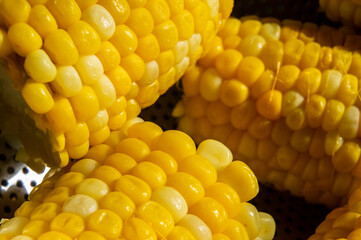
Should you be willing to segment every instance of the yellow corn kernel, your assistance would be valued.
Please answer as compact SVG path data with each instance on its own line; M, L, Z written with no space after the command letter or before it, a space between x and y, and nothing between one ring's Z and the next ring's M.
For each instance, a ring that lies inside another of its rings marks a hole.
M104 109L99 111L98 111L97 115L86 122L88 126L90 132L93 132L98 131L102 129L107 125L109 118L107 111Z
M333 156L336 151L342 146L344 142L343 138L339 135L337 131L332 131L334 132L328 132L326 136L325 147L325 151L327 155L332 156Z
M303 96L296 91L291 90L283 94L282 103L282 115L287 117L291 112L297 108L301 107L304 102L304 100Z
M116 152L123 153L128 155L138 162L139 162L143 161L146 156L150 153L150 150L147 144L140 140L136 138L126 138L117 144L116 148Z
M136 118L140 113L141 112L141 108L139 104L133 99L129 100L127 102L126 110L127 118L130 119ZM124 126L123 129L125 129Z
M328 99L335 97L340 86L342 80L342 76L341 72L334 70L327 70L323 72L320 86L319 93L323 96Z
M81 56L74 66L78 73L83 83L83 84L92 85L98 81L102 75L103 75L104 71L102 63L97 56L93 55L88 55L90 56Z
M332 131L337 129L344 113L345 109L345 105L341 102L337 100L332 99L327 102L322 123L322 127L326 132Z
M263 48L259 56L260 59L263 63L266 69L269 69L275 71L280 67L282 62L284 51L284 47L282 42L278 41L268 41L263 47Z
M156 232L154 230L148 223L141 219L139 218L133 217L129 219L124 223L122 234L126 239L133 240L143 239L156 240L157 238Z
M242 202L240 205L240 209L239 213L236 217L235 220L239 221L246 228L249 238L249 239L253 239L257 237L261 229L261 222L259 214L256 208L251 204L247 202Z
M127 72L133 81L137 81L141 79L145 71L145 64L143 59L138 55L134 53L122 58L120 64Z
M59 214L61 210L59 205L55 203L47 202L48 203L43 203L36 207L32 212L30 216L30 219L33 220L39 220L50 221L54 218Z
M188 116L194 119L202 117L204 117L206 114L207 107L209 102L205 100L202 96L198 95L194 96L189 96L184 102L185 109L187 116Z
M188 207L186 202L182 195L177 191L174 188L166 186L163 186L156 189L152 192L152 195L151 200L156 202L163 206L172 216L173 219L175 223L179 222L187 213L188 211Z
M240 161L234 161L229 164L226 168L219 173L219 181L223 182L230 185L238 194L241 200L241 202L249 200L256 196L259 190L258 183L257 179L253 173L245 163Z
M63 205L63 212L68 212L76 214L84 218L84 219L94 212L98 210L98 205L97 201L89 196L81 194L76 194L67 199Z
M49 90L45 84L37 82L31 79L28 79L25 83L21 91L23 97L28 105L33 111L37 113L42 114L49 112L54 106L54 100L51 93L50 94Z
M121 58L119 53L117 49L111 42L107 41L102 41L101 47L99 51L98 51L96 55L101 62L105 71L106 71L110 70L119 65Z
M83 219L79 216L73 213L61 213L52 220L50 224L50 229L53 231L57 231L62 232L68 235L73 238L77 236L83 231L85 226L84 225Z
M77 238L79 240L85 240L89 239L96 240L107 240L104 237L97 233L92 231L85 231L81 233Z
M7 240L14 236L19 235L22 233L22 229L29 223L29 219L25 217L14 217L2 224L2 228L0 234L5 237L2 239Z
M116 98L116 91L112 83L109 79L104 73L100 78L92 87L98 98L100 108L107 108L109 107L115 102Z
M149 200L151 196L151 189L149 185L141 179L131 175L123 175L120 179L115 182L115 184L114 188L116 191L120 191L126 194L134 203L137 206L144 202Z
M310 127L316 128L320 126L322 122L323 113L324 113L326 106L326 100L323 96L316 94L311 96L306 107L306 111L307 121Z
M168 236L167 237L168 240L180 240L184 239L191 240L196 240L195 238L190 231L183 227L179 226L175 226Z
M311 67L316 67L318 63L319 59L320 52L321 48L319 44L315 42L311 42L307 44L306 43L302 57L299 64L300 69L303 69Z
M247 129L251 122L255 117L257 113L256 108L256 103L252 100L248 99L250 100L247 100L243 103L238 106L234 107L231 112L230 119L231 122L234 127L238 129L243 129L241 130Z
M238 213L239 209L240 199L238 195L233 188L226 184L225 183L217 182L212 185L208 188L206 190L206 197L210 197L216 200L223 205L227 213L227 214L230 218L236 216Z
M148 62L157 59L160 53L160 47L158 41L154 35L153 34L149 34L141 38L139 38L138 43L138 45L136 49L136 53L146 62Z
M158 166L162 168L162 169L166 175L170 175L178 171L178 164L172 156L164 152L160 151L153 151L143 160L146 161L151 162L158 165Z
M229 36L227 37L223 40L223 44L225 49L235 49L239 48L239 46L242 41L241 37L237 36Z
M222 80L221 78L216 71L217 70L210 68L212 69L208 69L202 73L199 84L199 90L201 95L205 100L210 101L214 101L218 99L219 97L220 88L222 84Z
M215 36L212 41L211 46L206 55L199 60L199 65L206 68L212 67L214 65L214 61L218 55L222 53L224 50L223 43L222 39L218 36ZM190 74L190 70L188 70L188 74ZM197 67L196 67L192 69L197 69Z
M154 21L152 16L150 12L145 8L137 8L131 10L130 15L126 23L135 33L137 36L142 37L149 34L153 31L154 27Z
M138 45L138 40L137 36L132 29L130 29L127 25L121 24L123 25L118 25L115 30L115 32L113 36L110 40L111 43L114 44L115 48L119 51L120 56L126 56L132 53L137 49Z
M356 165L359 160L359 158L361 154L361 150L359 145L355 142L347 141L336 151L332 158L332 162L335 168L338 172L345 173L350 172Z
M259 34L259 35L263 37L266 41L279 40L281 33L281 28L279 24L277 23L264 23L260 29Z
M286 19L288 20L283 20L282 23L281 35L280 39L284 42L288 42L286 41L297 39L300 31L300 28L302 24L301 22L293 20L290 20Z
M30 26L32 26L40 36L44 37L51 32L57 29L58 27L57 23L53 16L46 7L46 6L42 5L38 4L40 5L35 5L31 10L28 22Z
M57 239L58 240L71 240L72 238L65 234L61 232L55 231L49 231L45 233L40 236L39 236L38 240Z
M70 158L77 159L81 158L86 155L87 152L89 148L89 142L87 139L87 141L77 146L72 146L68 145L66 146L66 150Z
M43 202L52 202L61 205L69 198L70 194L71 193L69 188L67 187L59 187L55 188L47 194L44 198Z
M209 227L198 217L192 214L188 214L176 225L183 227L189 231L197 240L211 240L212 238L212 233Z
M99 179L106 183L109 186L113 186L113 183L121 177L121 175L118 170L113 167L105 165L102 165L97 168L91 173L90 177Z
M256 35L252 35L248 36L243 39L242 40L238 48L241 53L245 56L258 56L262 50L263 47L266 42L266 41L262 36Z
M98 98L96 94L92 88L86 85L84 85L78 94L70 98L70 102L73 108L74 112L75 115L77 119L86 121L91 119L95 117L97 114L99 110L99 105ZM69 143L74 146L80 144L73 144ZM83 140L80 142L82 143L85 141Z
M126 122L127 116L125 111L122 112L114 116L110 116L108 124L110 129L113 130L117 130L121 129L121 128L124 124Z
M86 9L82 12L82 19L91 25L99 35L99 36L102 41L110 39L113 35L115 31L115 23L113 18L111 14L102 6L98 4L94 4Z
M171 214L160 204L154 201L147 201L138 206L135 213L135 216L140 218L144 220L148 223L150 224L160 237L165 237L170 233L174 226L174 221Z
M110 116L115 116L113 115L121 114L124 110L125 112L126 106L126 98L124 96L120 96L122 97L117 98L115 102L114 102L112 106L111 106L106 110L108 111Z
M330 68L332 61L332 56L333 52L331 48L329 47L322 47L321 50L320 54L320 58L319 65L320 69L324 69L322 70L328 69Z
M161 134L156 145L155 150L160 150L165 152L169 154L173 157L178 161L188 156L193 155L196 153L196 147L194 141L186 134L180 131L174 130L170 130Z
M274 76L275 78L273 71L267 70L266 69L254 84L253 84L251 90L250 88L250 93L252 98L257 99L259 98L265 93L273 88Z
M165 74L170 71L170 70L174 64L174 56L173 51L169 50L165 51L163 51L161 52L156 60L158 64L159 70L159 74Z
M271 134L272 129L273 125L273 122L267 119L260 116L257 116L254 120L249 127L249 132L254 138L259 139L263 139L268 138Z
M206 112L206 116L210 122L214 125L221 125L226 123L229 122L230 118L230 111L231 109L223 104L223 103L219 101L215 101L208 104Z
M89 215L89 216L86 221L86 225L88 229L96 232L103 236L104 238L109 239L116 238L120 236L122 229L123 225L123 221L122 220L118 215L111 211L106 209L100 209Z
M198 1L200 2L193 7L186 7L186 9L190 9L192 11L190 11L193 16L194 20L194 26L195 32L201 32L205 29L207 22L207 20L211 18L210 14L210 9L205 2L201 1Z
M139 139L146 143L151 149L157 139L163 132L163 130L157 125L153 123L149 122L141 122L133 125L129 127L127 136L130 137Z
M310 98L313 94L317 92L320 86L321 82L321 71L315 68L307 68L302 71L297 80L296 85L297 88L300 93L305 97Z
M98 201L99 200L103 197L109 192L109 188L107 184L106 186L106 183L98 179L94 178L87 178L77 185L75 190L76 194L82 194L87 195Z
M80 55L91 55L97 53L100 48L101 44L101 41L99 36L97 33L87 22L83 21L77 21L69 27L67 31L74 42L78 50Z
M231 49L227 49L216 57L215 62L215 68L217 69L218 73L220 73L223 78L230 78L235 76L238 66L240 63L243 57L241 53L235 50Z
M127 221L133 214L135 210L135 205L131 199L128 196L121 192L110 192L102 198L100 202L100 206L101 208L110 210L117 214L121 217L123 221Z
M279 118L280 118L281 114L282 106L282 93L279 91L275 90L272 90L268 91L264 94L257 100L256 107L258 112L264 117L268 119L275 120Z
M11 26L8 31L8 39L14 51L21 56L26 57L29 53L33 52L33 51L41 48L43 43L42 42L41 36L29 25L25 23L16 23Z
M222 232L226 227L226 222L228 218L228 217L227 213L224 207L218 202L214 199L209 197L205 197L195 204L190 208L189 213L197 216L204 221L211 230L213 234Z
M132 81L128 73L122 68L123 67L117 66L116 67L106 73L106 74L112 83L113 83L117 96L123 96L127 95L130 91L132 86Z
M116 25L119 25L123 23L129 18L130 12L130 7L129 3L125 0L101 0L97 2L109 11L108 12L112 15Z
M200 143L197 149L197 154L200 155L208 160L218 172L222 170L232 161L233 157L231 152L225 145L220 142L213 140L209 139Z
M188 56L190 60L190 65L194 65L198 59L199 59L203 52L203 46L201 46L202 35L200 34L195 34L197 33L193 34L191 38L187 40L188 42L189 48L189 52Z
M87 177L93 172L95 168L99 167L100 164L96 161L92 159L86 158L85 158L76 162L70 169L71 172L76 172L80 173L86 177Z
M228 219L226 225L226 229L222 232L231 239L240 239L249 240L250 238L244 225L237 221L233 219Z
M263 212L259 212L259 214L261 222L261 229L259 235L256 237L258 237L265 240L270 240L274 238L275 233L276 229L276 225L274 220L270 214Z
M52 109L48 112L47 111L46 116L48 120L51 127L57 132L63 132L71 131L76 125L76 119L71 105L68 99L64 97L57 95L55 96L54 97L54 105Z
M57 73L54 80L51 84L55 91L65 97L72 97L79 93L81 91L82 87L82 83L79 75L75 68L72 66L58 66L57 69Z
M149 86L155 83L157 80L159 76L159 69L158 65L156 61L150 61L152 62L145 63L145 70L143 75L139 80L137 83L139 84L139 86L144 88ZM141 88L140 90L142 90Z
M179 39L177 27L171 20L168 20L164 22L155 26L153 32L159 43L160 49L161 51L165 51L174 48L177 43Z
M31 9L31 7L27 0L22 0L13 1L9 0L5 0L0 3L0 14L7 25L10 26L17 23L22 22L27 22Z
M257 156L260 160L264 161L267 159L271 159L274 154L275 154L277 147L276 143L271 138L267 139L267 138L259 141L257 148ZM276 124L275 125L276 127Z
M84 179L84 175L80 173L74 172L68 172L61 176L57 181L55 185L55 187L67 187L72 189L79 183Z
M28 75L35 81L44 83L51 82L55 78L57 70L55 66L50 59L46 52L40 49L34 51L27 55L25 60L24 67Z
M29 3L33 6L40 4L44 4L48 1L46 0L28 0Z
M36 239L42 234L48 231L49 231L49 223L45 221L39 220L35 220L33 221L29 221L29 223L25 225L23 229L22 230L22 234L32 237L32 238Z
M290 128L295 131L304 128L306 125L306 114L305 110L301 107L298 107L294 109L286 116L286 122L289 128Z
M276 83L275 88L280 91L283 92L284 92L292 88L296 82L300 73L300 69L297 67L293 65L284 65L280 67L278 74L276 77Z
M178 172L174 174L169 176L166 184L171 187L178 191L184 198L186 200L187 204L189 207L193 205L197 202L204 197L205 194L204 189L201 182L190 174L182 172Z
M75 22L80 19L80 18L82 14L81 10L75 0L58 1L54 0L48 0L46 4L46 6L52 14L61 28L66 29Z
M24 202L15 212L14 215L16 217L29 217L34 208L35 208L41 203L34 201L30 201L32 200Z
M305 49L305 45L304 42L298 39L294 39L287 41L284 45L284 49L283 64L293 64L297 66L300 62L303 55Z
M356 77L353 75L349 74L345 74L342 78L337 94L337 98L341 101L347 106L350 106L354 104L357 98L358 81Z
M162 186L165 185L166 181L167 181L167 177L163 170L157 165L153 163L149 162L143 161L130 170L132 175L141 179L145 181L153 190Z
M360 112L358 108L354 106L351 106L347 107L343 115L339 125L339 130L340 136L346 139L352 139L356 138L359 129L360 119Z
M179 40L185 40L190 38L194 32L194 25L195 25L193 16L192 15L188 10L184 9L183 9L176 15L172 17L172 20L176 26L179 34Z
M216 170L210 162L204 157L200 155L192 155L194 156L189 156L185 158L182 160L180 165L179 166L179 171L188 173L195 177L201 182L204 187L205 188L206 188L215 183L217 179L217 174Z
M122 153L115 153L111 155L104 161L104 164L111 166L118 170L121 174L125 174L126 173L135 166L136 166L137 162L134 159L127 155Z
M238 67L237 74L239 80L249 87L251 87L263 73L265 69L265 66L261 60L256 57L250 56L249 56L242 59Z
M159 88L159 82L157 79L156 81L149 85L141 88L139 93L135 100L138 102L141 108L145 108L155 103L159 96L158 90Z
M361 229L357 228L359 229L356 229L349 233L349 236L348 234L347 239L352 240L357 240L359 237L361 233Z
M242 28L241 21L235 18L228 18L230 19L226 19L226 20L223 27L218 34L221 38L225 38L229 36L233 36L238 34L239 33L241 28ZM244 37L245 37L245 35L241 36ZM243 28L245 28L244 26Z
M78 61L79 55L78 51L73 41L67 32L61 29L57 29L47 34L44 40L44 49L53 61L55 63L61 65L66 65L70 66L74 64Z
M347 49L343 47L337 46L336 45L333 49L333 59L331 67L333 69L335 69L342 72L348 72L349 69L352 61L352 52Z

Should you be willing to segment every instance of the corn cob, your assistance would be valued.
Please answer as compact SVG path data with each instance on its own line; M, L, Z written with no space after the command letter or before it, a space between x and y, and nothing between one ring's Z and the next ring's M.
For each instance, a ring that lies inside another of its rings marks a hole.
M174 116L182 116L179 123L179 129L188 133L198 142L208 138L213 138L224 143L231 149L235 156L250 165L260 181L273 183L279 190L289 190L295 195L304 197L311 202L320 202L332 207L346 201L347 197L360 185L361 148L359 139L360 133L360 102L358 98L360 73L360 58L358 37L348 28L335 29L325 26L319 27L315 24L286 20L281 23L277 20L269 19L262 21L252 16L241 21L233 18L227 20L223 29L214 40L212 50L194 67L188 70L182 80L184 96L173 112Z
M361 190L359 187L350 197L346 205L337 208L333 210L328 214L323 222L316 228L315 232L316 233L309 237L309 240L334 239L339 239L356 240L360 239L361 233Z
M2 118L2 128L21 140L29 157L17 157L39 171L43 168L40 158L46 159L46 164L53 168L67 166L69 158L79 159L85 155L89 147L103 142L108 138L110 131L120 129L126 120L137 116L141 109L150 105L173 84L178 80L188 66L193 65L198 58L206 53L211 41L222 24L223 20L229 16L233 6L233 1L204 0L188 1L150 0L146 1L108 0L91 1L75 0L58 1L54 0L37 1L17 0L0 0L0 19L2 24L0 32L1 90L2 111L6 113Z
M270 215L260 212L251 204L247 202L258 194L258 183L256 177L247 165L240 161L233 161L231 151L221 143L214 140L203 141L197 149L192 139L184 133L176 130L163 131L156 124L136 118L126 122L121 130L112 132L111 137L103 144L93 146L84 158L69 165L36 187L29 196L29 201L25 202L15 213L15 217L3 223L0 229L0 240L21 239L59 239L63 240L74 239L126 239L130 240L149 239L196 239L200 240L223 239L248 239L271 240L275 232L274 220Z
M328 18L333 21L340 21L345 24L350 25L355 25L359 27L361 26L361 1L357 0L319 0L319 3L320 7L325 13L327 17Z

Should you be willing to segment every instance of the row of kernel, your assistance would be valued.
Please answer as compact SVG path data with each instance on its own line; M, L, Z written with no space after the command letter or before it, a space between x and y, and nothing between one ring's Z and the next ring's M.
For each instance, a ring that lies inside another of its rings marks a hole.
M85 159L79 161L71 167L70 172L60 177L53 187L45 182L36 193L30 196L32 200L17 211L16 217L28 217L31 211L31 220L43 216L35 213L47 211L44 217L54 215L55 203L63 206L63 210L71 213L63 213L51 220L51 230L63 232L72 237L78 235L85 226L77 215L85 217L86 229L93 232L84 232L79 235L93 235L97 232L106 237L116 237L108 234L117 227L121 227L121 221L116 217L117 213L123 221L127 220L123 228L123 236L131 238L130 223L137 223L142 227L148 230L155 236L155 232L149 227L149 222L160 236L172 235L174 231L188 232L181 227L187 228L197 239L206 239L211 238L212 234L220 231L231 238L237 239L237 234L251 234L252 238L256 237L260 231L260 219L251 216L258 216L257 210L251 205L247 203L241 203L237 193L228 184L240 183L234 177L233 172L249 174L246 165L233 164L233 167L226 167L232 159L227 149L218 149L223 152L222 160L212 155L211 148L222 147L215 142L204 143L199 146L196 156L195 146L191 139L182 133L174 131L162 133L161 129L152 123L142 123L128 129L128 136L116 145L115 150L105 145L98 145L91 148ZM246 201L253 197L256 192L255 186L242 186L247 184L248 179L241 186L234 185L241 193L242 201ZM217 210L223 212L223 216L236 216L240 210L239 223L234 220L215 216L210 218L214 206ZM111 222L106 227L98 222L98 226L92 223L101 215L108 217ZM212 160L219 170L223 169L218 177L226 183L216 183L217 175L216 170L202 155ZM159 219L154 219L154 211L158 211L164 217L158 221L168 222L170 226L156 224ZM172 206L172 201L180 202L179 191L182 195L183 208L179 210ZM170 144L182 145L184 148L174 151L168 149L170 140L176 141ZM76 223L77 229L61 225L62 219ZM29 233L29 229L37 224L32 222L26 225L24 234ZM200 225L212 229L203 234L199 229ZM44 203L39 207L34 202L42 199ZM175 227L172 231L172 220L180 227ZM192 184L197 190L191 189L186 184ZM249 225L246 230L241 223ZM83 207L78 205L79 201L84 203ZM176 163L182 159L182 166ZM181 167L177 174L177 166ZM118 230L111 233L119 234ZM131 184L133 191L129 191ZM169 217L169 212L174 220ZM188 205L190 209L187 215ZM51 233L45 233L47 237ZM191 173L198 178L192 177ZM164 152L167 148L168 153Z
M357 0L349 0L335 1L323 0L319 0L319 3L322 10L324 10L326 15L330 20L335 21L340 21L347 25L353 24L357 26L361 26L361 2Z

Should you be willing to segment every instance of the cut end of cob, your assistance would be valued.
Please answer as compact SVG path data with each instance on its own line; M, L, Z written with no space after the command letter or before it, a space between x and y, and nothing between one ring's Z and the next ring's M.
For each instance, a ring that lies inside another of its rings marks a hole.
M253 16L239 20L234 18L228 19L212 43L212 50L194 67L190 68L182 79L184 94L182 100L174 111L174 115L180 116L179 129L189 133L198 143L208 138L213 138L226 144L232 151L235 157L249 164L261 181L271 183L278 189L291 191L295 196L302 196L311 202L324 203L332 208L346 201L347 197L360 185L360 159L361 147L359 139L360 133L360 103L359 99L360 59L358 36L348 26L338 29L290 20L279 21L274 19L261 20Z
M210 44L216 33L223 25L224 20L229 17L233 4L233 0L221 1L215 0L185 1L151 0L139 2L107 0L85 2L72 0L60 1L50 0L46 1L4 0L0 2L0 58L5 61L2 71L7 72L8 76L3 76L7 87L11 87L11 82L16 90L22 92L7 91L2 97L7 101L14 98L20 99L10 105L16 107L20 123L15 137L21 139L30 159L43 159L49 167L62 167L67 165L69 158L79 159L85 155L89 147L102 143L109 137L111 131L118 131L127 120L138 116L141 109L149 106L181 77L189 65L193 66L198 58L208 52ZM24 111L32 118L36 126L33 131L25 122ZM31 139L32 133L40 136L50 143L42 144L37 140ZM41 153L37 150L41 147L47 149Z
M256 239L271 240L275 232L274 221L270 215L260 212L251 204L247 202L258 194L258 182L252 171L242 162L233 160L229 150L222 143L212 140L203 141L198 148L190 137L182 132L174 130L163 131L156 124L138 119L125 123L126 127L117 132L112 132L112 137L103 144L93 146L84 158L71 164L36 187L29 196L29 201L25 202L15 213L15 217L3 223L0 229L0 239L118 239L184 239L210 240L215 239Z

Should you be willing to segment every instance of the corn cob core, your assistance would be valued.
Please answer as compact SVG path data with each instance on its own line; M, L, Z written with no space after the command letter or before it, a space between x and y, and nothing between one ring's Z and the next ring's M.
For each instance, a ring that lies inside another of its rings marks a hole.
M319 3L320 7L325 13L328 18L333 21L340 21L345 24L351 25L355 25L359 27L361 26L361 1L357 0L319 0Z
M233 18L227 20L223 29L214 40L212 50L194 67L188 70L182 80L184 95L181 102L174 111L174 115L181 116L179 129L188 133L198 142L208 138L214 138L226 144L237 158L248 163L261 181L273 183L279 190L289 190L295 195L305 197L308 201L323 203L332 207L346 201L347 197L360 185L360 157L361 151L359 139L360 133L360 102L358 97L360 73L360 60L358 36L346 27L338 29L308 23L302 24L296 21L286 20L281 23L273 19L266 19L262 21L252 17L241 21Z
M225 19L229 16L233 6L233 1L211 1L207 0L189 1L150 0L144 1L109 0L89 1L75 0L55 1L1 0L0 5L0 18L2 24L0 34L0 57L6 60L2 65L11 79L5 78L1 81L11 81L29 107L24 109L18 109L21 115L25 109L48 138L53 147L47 155L31 154L31 160L43 156L50 168L67 166L69 157L79 159L85 155L89 147L102 143L109 137L110 131L120 129L127 119L131 119L137 116L142 108L149 106L182 76L187 67L193 65L198 58L206 53L213 38ZM15 92L3 92L2 98L7 99ZM26 141L25 151L32 153L30 147ZM11 77L17 74L22 75L18 80ZM58 154L55 158L50 156L52 151ZM10 69L6 64L11 65L14 69Z
M15 213L15 217L3 223L0 229L0 239L112 239L197 239L201 240L222 239L272 239L275 231L275 226L272 217L265 213L259 213L253 205L247 202L258 194L258 183L254 174L244 162L233 160L230 150L221 143L214 140L203 141L197 148L191 138L184 133L176 130L163 131L156 124L136 118L127 122L121 130L112 132L111 136L105 143L93 146L84 158L75 162L41 183L29 196L29 201L25 202Z
M361 187L352 194L345 205L337 208L333 210L327 215L325 219L316 229L314 234L308 238L309 240L328 239L339 239L356 240L360 239L361 233Z

